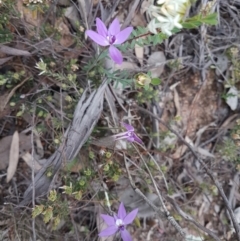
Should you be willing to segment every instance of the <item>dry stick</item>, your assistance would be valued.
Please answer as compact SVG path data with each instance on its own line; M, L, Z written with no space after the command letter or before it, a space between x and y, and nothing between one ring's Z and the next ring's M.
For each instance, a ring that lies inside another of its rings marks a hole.
M192 223L200 229L206 233L210 236L217 241L221 241L212 231L206 228L192 218L190 215L185 213L178 205L175 201L175 200L169 197L167 197L167 199L174 207L180 215L181 216L186 220Z
M148 203L150 207L152 207L155 212L160 216L159 213L159 208L152 203L137 187L135 185L130 174L127 163L125 153L123 153L125 165L125 169L126 168L129 180L132 187L137 194L143 198L143 200L144 200Z
M32 150L31 154L32 168L32 180L33 186L32 199L33 209L35 206L35 172L34 174L35 168L34 151L34 133L33 135L34 129L35 114L36 108L36 103L34 103L33 108L32 126L31 135L31 140ZM33 240L36 241L36 237L35 222L35 218L32 218L32 226Z
M106 19L105 24L109 24L110 21L113 16L114 13L121 0L117 0L117 2L116 0L112 8L110 13L109 14L108 18Z
M122 28L124 28L129 25L129 22L130 24L132 17L133 19L133 15L135 11L136 10L140 0L135 0L133 4L134 5L132 5L127 17L122 26Z
M214 174L212 172L206 165L198 156L195 152L191 145L185 141L185 140L179 133L174 130L169 126L165 123L158 117L149 111L135 104L133 105L142 112L149 115L150 116L157 119L159 122L167 128L173 133L187 146L194 156L199 162L203 167L205 171L212 180L218 189L219 192L222 198L231 217L233 224L235 230L237 235L237 240L240 241L240 238L239 227L235 217L233 211L225 194L221 185L218 180L214 178Z
M163 172L162 171L159 165L155 159L145 147L146 146L144 146L140 144L137 145L141 146L146 152L147 150L147 153L156 166L158 170L161 174L165 185L167 190L169 189L168 186L166 179Z
M134 144L131 146L133 146L139 155L149 175L156 191L157 193L157 195L160 201L160 204L164 211L164 213L169 222L171 223L182 236L185 237L185 233L180 226L172 216L170 216L170 214L165 205L162 197L160 193L156 183L151 173L151 172L143 158L141 154Z

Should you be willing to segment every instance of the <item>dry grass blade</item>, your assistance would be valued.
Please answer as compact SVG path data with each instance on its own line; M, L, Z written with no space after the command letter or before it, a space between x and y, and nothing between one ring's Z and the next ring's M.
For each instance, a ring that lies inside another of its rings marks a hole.
M90 1L80 0L78 0L79 8L79 9L81 16L85 23L87 29L89 28L88 25L87 17L87 13L89 13L90 3Z
M9 164L7 171L7 183L11 180L15 173L17 168L19 157L19 136L18 131L15 131L15 133L13 135L12 141L10 149Z
M0 48L0 52L11 55L18 56L31 56L31 53L27 51L23 50L21 50L14 48L2 45Z
M9 148L11 144L12 138L12 136L7 136L3 138L0 141L0 170L6 169L7 166L9 161Z

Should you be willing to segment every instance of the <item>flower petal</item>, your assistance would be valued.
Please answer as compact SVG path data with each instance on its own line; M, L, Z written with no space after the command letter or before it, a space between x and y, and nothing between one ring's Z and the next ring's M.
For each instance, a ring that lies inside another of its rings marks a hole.
M121 121L121 125L126 129L128 130L126 131L130 131L133 132L134 131L134 127L126 123L122 122Z
M121 236L123 241L132 241L132 238L129 232L125 229L122 231L121 232Z
M116 33L116 37L115 35L116 39L114 43L115 44L121 44L127 40L133 30L133 27L129 27L127 28L126 28L117 34Z
M155 17L154 19L152 19L149 23L147 27L150 32L154 34L157 34L157 29L158 27L155 21Z
M97 32L101 35L106 38L108 33L107 29L105 25L102 21L101 19L97 18L96 19Z
M101 35L91 30L87 30L86 32L87 36L93 40L95 42L101 46L108 46L109 44L108 40Z
M136 216L137 216L138 210L139 209L135 209L129 213L123 220L124 224L126 225L132 223Z
M115 135L113 136L118 139L119 138L124 137L125 139L128 135L129 131L125 131L127 132L122 132Z
M118 227L116 226L111 226L105 229L97 235L101 236L99 237L103 237L108 236L115 234L118 230Z
M115 63L120 64L123 62L123 58L121 52L115 47L111 45L109 49L109 53L111 58Z
M165 0L158 0L157 3L159 5L163 4L167 1Z
M111 216L102 214L100 215L105 222L108 226L114 226L115 224L115 219Z
M132 142L134 142L134 138L132 137L127 137L127 141Z
M118 19L116 17L110 25L108 31L108 35L112 35L113 36L117 35L120 31L120 24Z
M118 210L118 218L122 220L124 220L124 218L125 218L127 214L123 203L121 201L121 203Z
M143 141L134 133L133 132L133 137L134 141L139 142L137 143L143 144Z

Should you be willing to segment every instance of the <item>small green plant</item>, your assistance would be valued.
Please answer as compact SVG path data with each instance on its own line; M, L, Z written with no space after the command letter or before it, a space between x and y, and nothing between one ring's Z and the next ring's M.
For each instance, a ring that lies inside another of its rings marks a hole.
M43 215L43 221L46 223L52 222L52 229L55 230L56 230L58 225L59 225L60 221L62 218L66 218L68 214L68 206L66 202L61 199L60 195L58 195L56 190L51 190L48 196L48 199L46 203L44 204L37 205L33 208L32 213L32 217L35 218L40 215Z
M141 88L141 90L139 90L136 96L136 99L139 104L146 103L147 101L156 100L159 94L159 91L154 89L152 86L148 86L150 87L146 89L145 88Z
M232 129L229 137L225 140L224 140L222 144L218 146L219 153L221 154L223 158L229 161L233 161L234 162L238 165L240 164L239 148L240 144L240 119L237 119L236 122L235 126Z
M236 144L231 138L227 138L227 139L223 141L222 145L219 146L219 152L223 158L229 161L238 161L239 159L238 155L238 151L239 147Z
M158 78L153 78L152 79L151 74L150 72L146 74L144 73L139 73L136 75L134 77L137 89L138 88L145 88L143 89L148 90L150 86L150 84L153 85L159 85L161 82L162 81Z
M0 43L4 43L11 42L13 39L13 34L12 34L10 25L11 15L17 15L14 9L14 7L15 1L11 0L7 0L0 3L0 14L1 18L0 19Z
M0 77L0 86L3 85L7 88L11 88L13 87L20 82L24 78L26 74L25 71L21 71L17 73L18 72L9 71L7 72L5 73L7 74L1 74Z

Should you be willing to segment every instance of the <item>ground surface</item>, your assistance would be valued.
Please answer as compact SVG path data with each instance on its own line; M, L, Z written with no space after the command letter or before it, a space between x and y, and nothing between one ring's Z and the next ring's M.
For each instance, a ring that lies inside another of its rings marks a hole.
M239 187L240 106L238 102L240 73L239 55L240 31L240 2L230 0L213 2L212 10L217 13L218 22L216 26L203 25L190 30L184 29L156 46L148 45L143 47L136 45L124 53L124 63L120 66L111 66L106 58L99 64L94 56L99 50L84 34L86 29L94 29L96 15L108 25L116 16L124 26L145 27L149 20L143 7L151 1L80 1L35 2L6 0L0 2L0 203L0 240L98 240L97 234L104 228L100 215L109 211L106 205L106 192L111 202L113 211L117 211L120 200L128 210L139 209L138 217L128 228L134 240L146 240L177 241L184 240L179 232L165 216L159 216L130 184L129 177L133 178L133 183L150 202L164 212L160 200L162 199L167 209L190 240L239 240L233 229L233 216L240 223L238 208L240 204ZM116 143L111 136L122 131L120 121L132 123L144 146L130 145L125 142ZM134 75L149 72L161 79L161 84L148 89L140 88L133 83ZM192 16L207 8L209 1L194 2L187 16ZM120 240L119 236L98 239L101 240ZM32 207L37 217L32 218ZM108 85L104 84L104 79L110 80ZM115 74L106 74L105 69ZM47 70L43 71L45 62ZM31 188L33 182L36 188Z

